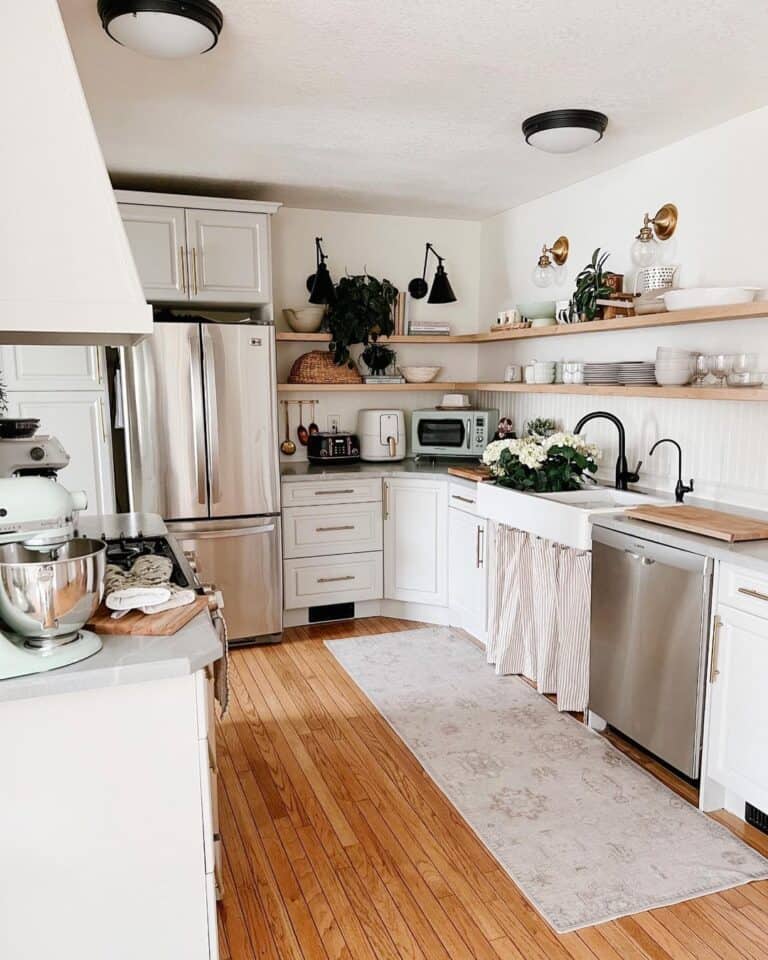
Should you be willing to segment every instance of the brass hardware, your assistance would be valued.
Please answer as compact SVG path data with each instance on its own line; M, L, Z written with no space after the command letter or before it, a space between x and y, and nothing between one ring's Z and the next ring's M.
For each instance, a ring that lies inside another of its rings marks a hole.
M333 577L318 578L317 583L325 583L354 580L356 578L352 575L347 575L343 576Z
M355 489L337 489L335 490L321 490L315 491L315 495L324 495L347 494L353 494Z
M196 249L194 246L192 249L192 262L193 268L192 272L193 276L193 291L196 296L198 293L198 285L197 262L197 258Z
M394 458L396 455L396 438L390 435L387 439L389 454L390 457Z
M389 484L385 481L383 485L383 494L384 498L383 511L383 519L387 520L389 516Z
M483 565L481 557L481 541L482 529L480 525L477 525L476 530L476 568L480 569Z
M316 532L328 532L350 530L354 530L355 528L354 524L350 525L344 525L325 527L320 527L316 528Z
M181 292L185 293L188 292L188 288L186 272L186 259L183 245L179 245L179 261Z
M549 248L545 243L542 248L542 252L538 260L538 267L547 268L552 265L552 259L559 266L564 265L568 258L569 252L569 242L568 238L564 236L560 236Z
M458 495L453 494L450 498L463 502L474 505L475 501L473 499Z
M768 602L768 595L765 594L753 589L741 587L738 588L738 593L756 599Z
M99 398L99 410L100 420L102 431L102 435L105 445L107 441L106 418L103 398Z
M663 204L652 218L645 212L643 224L636 238L642 242L650 242L654 236L660 241L666 241L674 234L678 220L678 209L673 203Z
M713 627L712 644L710 660L710 666L709 681L712 685L716 680L720 673L718 668L720 632L722 621L719 616L715 616Z
M103 376L101 358L101 348L97 347L94 347L95 352L96 370L96 374L98 384L103 384Z

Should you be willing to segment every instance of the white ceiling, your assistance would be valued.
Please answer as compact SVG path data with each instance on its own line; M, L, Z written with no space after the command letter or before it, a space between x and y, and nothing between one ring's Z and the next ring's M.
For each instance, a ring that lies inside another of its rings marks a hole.
M226 21L218 46L209 54L182 61L152 60L119 47L102 32L94 0L59 0L108 166L117 184L159 186L280 200L294 206L469 218L484 217L534 198L768 103L768 6L756 0L643 0L577 2L530 0L219 0ZM603 110L611 118L604 142L572 156L548 156L525 145L519 129L523 118L540 110L576 106Z

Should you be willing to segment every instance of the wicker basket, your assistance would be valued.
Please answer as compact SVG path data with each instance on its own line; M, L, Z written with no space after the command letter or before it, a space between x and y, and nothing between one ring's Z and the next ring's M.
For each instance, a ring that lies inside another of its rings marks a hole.
M329 384L362 383L362 378L357 369L350 368L347 364L339 366L334 363L332 352L325 350L315 350L302 355L293 364L288 377L288 383Z

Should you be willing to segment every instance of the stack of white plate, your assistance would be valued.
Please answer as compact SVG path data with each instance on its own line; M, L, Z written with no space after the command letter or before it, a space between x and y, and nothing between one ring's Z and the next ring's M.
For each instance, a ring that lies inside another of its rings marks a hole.
M652 362L646 362L638 361L636 362L624 362L619 364L619 382L624 385L656 385L655 370L655 364Z
M584 363L584 384L619 384L619 370L620 364L607 362Z
M689 383L694 371L694 355L689 351L670 348L658 347L655 366L655 375L657 383L661 385L679 386Z

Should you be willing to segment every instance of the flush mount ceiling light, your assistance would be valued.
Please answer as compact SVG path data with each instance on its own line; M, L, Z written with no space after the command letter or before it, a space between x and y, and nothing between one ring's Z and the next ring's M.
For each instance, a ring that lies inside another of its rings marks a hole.
M533 281L536 286L546 287L559 280L561 276L560 270L568 259L569 247L568 237L560 236L550 248L544 244L536 266L533 272Z
M607 115L596 111L581 109L560 109L537 114L526 119L522 125L522 130L527 143L545 152L559 154L575 152L601 140L608 123Z
M631 246L631 256L634 263L640 267L648 267L654 264L657 260L661 251L660 244L670 239L675 231L678 220L678 209L673 203L666 203L658 210L652 219L646 212L643 223Z
M163 58L179 58L204 53L216 45L223 23L223 15L217 6L209 0L98 0L98 11L104 30L117 43L148 56Z
M437 258L438 264L429 297L428 302L437 304L455 302L457 298L452 289L443 265L444 259L436 251L431 243L427 243L426 248L422 276L412 279L408 286L409 293L415 299L422 299L429 289L426 279L426 272L428 259L430 251Z

